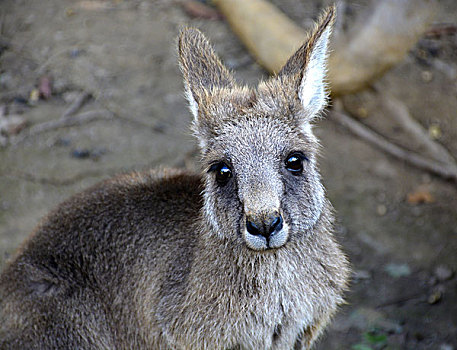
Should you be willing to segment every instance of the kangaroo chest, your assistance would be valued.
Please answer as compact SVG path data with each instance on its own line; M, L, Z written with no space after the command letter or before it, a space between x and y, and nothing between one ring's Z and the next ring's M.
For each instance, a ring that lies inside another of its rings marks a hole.
M315 303L312 298L315 294L305 282L309 277L302 271L296 269L285 273L279 271L261 274L251 278L238 274L215 275L214 278L206 278L206 284L194 283L187 286L187 290L160 300L157 317L166 325L163 333L167 336L169 344L178 344L184 349L228 349L232 348L251 349L289 349L293 347L297 339L304 329L311 327L316 316ZM204 276L199 276L195 281L201 280Z

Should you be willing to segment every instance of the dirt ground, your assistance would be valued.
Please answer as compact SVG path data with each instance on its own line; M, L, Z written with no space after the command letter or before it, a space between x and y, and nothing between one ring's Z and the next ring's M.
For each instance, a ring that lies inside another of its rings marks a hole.
M18 120L16 125L0 135L0 267L45 214L62 200L96 182L120 172L163 165L199 169L196 144L189 131L190 116L182 93L183 89L175 52L175 38L182 26L191 25L199 28L208 35L220 55L241 81L251 84L268 75L249 55L223 20L196 19L186 13L178 1L101 0L93 1L61 0L2 0L0 7L0 117ZM337 234L352 263L354 272L348 301L319 343L316 349L431 349L448 350L457 349L457 185L421 171L391 157L365 143L329 120L320 121L316 131L322 142L321 168L328 194L338 213ZM376 90L386 92L404 102L414 117L457 158L457 37L456 33L432 39L421 39L404 61L375 83ZM365 111L364 123L397 139L409 139L389 118L377 112L373 105L373 93L365 92L344 100L348 110ZM327 1L273 0L275 4L297 23L306 29ZM39 131L45 122L55 123L82 92L93 95L79 111L94 119L70 126ZM436 22L457 24L457 2L449 0L440 2ZM348 1L348 11L355 16L364 10L368 1ZM35 100L36 88L46 91L48 77L52 79L52 97ZM407 197L413 194L423 196L426 203L417 203Z

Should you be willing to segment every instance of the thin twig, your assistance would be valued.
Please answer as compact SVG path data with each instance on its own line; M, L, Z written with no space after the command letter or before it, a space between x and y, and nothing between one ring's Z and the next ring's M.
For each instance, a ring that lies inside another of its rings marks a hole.
M67 117L63 117L57 120L54 120L38 124L32 127L27 131L22 133L17 137L13 139L12 144L16 145L22 142L26 139L30 137L35 136L42 133L61 128L74 126L79 125L90 122L96 120L108 120L113 118L113 115L109 111L103 110L93 110L85 112L76 115Z
M400 304L413 300L424 299L423 293L415 293L408 296L403 296L393 299L386 301L375 306L376 309L383 308Z
M392 96L386 94L380 93L380 96L384 105L388 110L388 111L404 129L411 133L423 146L427 148L432 156L438 161L455 165L456 167L456 161L448 151L440 144L434 141L429 137L428 133L411 115L406 105L401 101Z
M446 179L457 181L457 167L447 164L425 158L415 153L402 148L390 142L383 137L357 121L345 114L334 110L329 113L329 118L348 129L357 136L381 149L391 155L412 165L440 176Z
M160 132L155 125L148 124L131 117L126 117L123 115L131 115L127 111L121 110L120 106L114 105L116 104L111 103L105 99L95 95L95 98L100 105L111 113L115 119L123 123L129 124L134 127L145 129L149 129L155 132Z
M75 100L64 112L62 115L62 119L70 116L73 115L80 110L85 103L87 101L88 101L91 96L91 94L87 92L82 92Z

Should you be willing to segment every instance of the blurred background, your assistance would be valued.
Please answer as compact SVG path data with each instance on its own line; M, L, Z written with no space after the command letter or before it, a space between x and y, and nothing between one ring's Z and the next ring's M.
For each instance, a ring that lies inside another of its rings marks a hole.
M177 63L176 37L183 25L198 27L209 37L219 55L240 81L252 86L277 69L272 58L291 55L287 50L305 39L305 32L332 1L292 0L245 1L249 5L245 10L238 1L110 0L2 0L0 7L0 268L46 213L64 199L94 183L118 173L158 166L171 166L199 170L197 146L189 131L190 116L183 94L183 87ZM317 349L430 349L449 350L457 349L457 109L457 4L454 0L429 1L414 0L350 0L338 2L338 16L330 61L330 83L334 89L330 112L316 124L315 132L322 142L321 170L328 194L337 211L337 235L351 261L354 271L348 301L317 345ZM264 38L272 41L262 48Z

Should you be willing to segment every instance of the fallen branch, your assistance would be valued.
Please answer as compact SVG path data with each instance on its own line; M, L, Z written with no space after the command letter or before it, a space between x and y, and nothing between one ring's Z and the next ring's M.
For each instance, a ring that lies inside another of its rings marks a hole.
M368 142L389 154L414 166L440 176L449 180L457 181L457 167L454 165L446 164L425 158L413 152L404 149L390 142L383 137L357 121L345 114L331 109L328 118L343 126L362 139Z
M426 0L383 0L373 2L372 7L358 17L355 23L346 35L340 34L335 37L334 50L329 59L329 79L333 96L356 92L364 88L394 65L402 61L407 53L428 28L434 16L435 6L433 2ZM293 52L301 46L306 38L305 31L266 0L213 0L225 17L233 30L260 64L273 73L278 72Z

